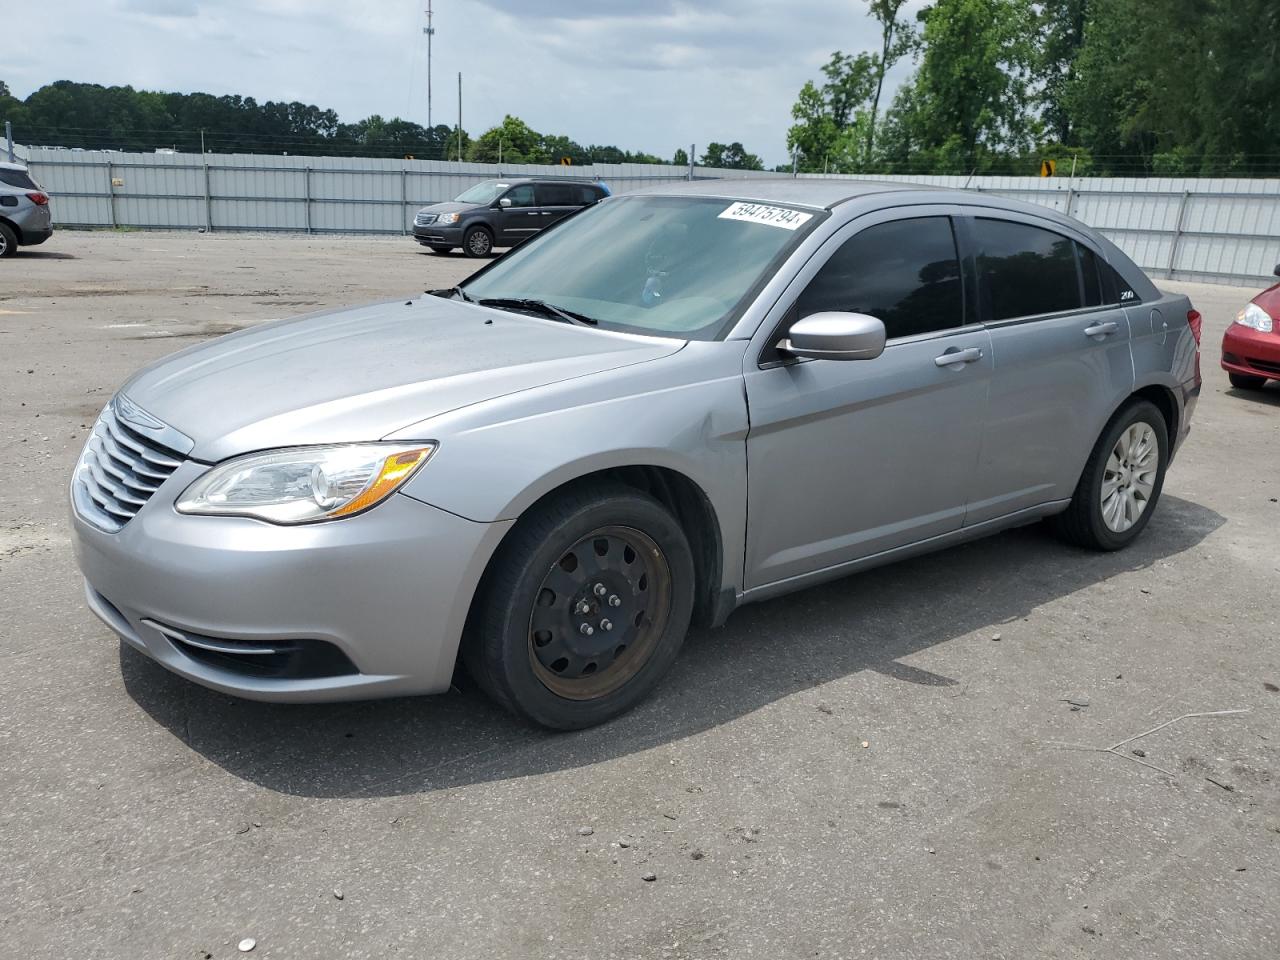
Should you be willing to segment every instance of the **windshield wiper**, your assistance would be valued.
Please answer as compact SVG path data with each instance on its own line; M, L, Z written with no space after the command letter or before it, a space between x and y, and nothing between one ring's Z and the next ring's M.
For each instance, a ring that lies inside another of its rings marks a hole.
M439 297L452 299L456 296L465 302L471 303L475 302L460 285L455 287L436 289L427 291L428 294Z
M549 318L569 323L576 323L595 327L599 323L595 318L563 308L539 299L521 298L485 298L477 301L478 305L502 309L514 309L537 313Z

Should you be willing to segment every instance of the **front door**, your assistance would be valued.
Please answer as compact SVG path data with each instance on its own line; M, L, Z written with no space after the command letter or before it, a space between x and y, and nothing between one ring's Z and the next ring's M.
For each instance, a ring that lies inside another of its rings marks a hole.
M787 292L796 299L786 315L790 321L825 310L867 313L884 321L889 342L881 356L872 360L781 360L766 351L785 331L786 324L769 336L764 356L749 355L745 379L751 426L748 438L748 537L745 580L750 589L804 575L960 529L978 457L992 367L989 337L971 318L949 207L927 207L885 212L856 220L832 238Z
M511 201L509 206L501 206L498 215L498 235L496 239L496 246L514 246L536 233L541 227L541 212L537 206L534 184L529 183L514 185L502 198Z

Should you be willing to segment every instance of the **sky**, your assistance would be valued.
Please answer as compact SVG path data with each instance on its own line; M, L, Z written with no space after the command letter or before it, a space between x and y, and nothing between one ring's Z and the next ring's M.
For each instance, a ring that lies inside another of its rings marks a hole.
M566 135L583 144L607 144L669 156L695 142L700 155L708 141L741 142L770 166L787 161L785 139L792 105L805 80L821 78L820 67L836 49L851 53L878 48L878 26L858 0L433 0L434 21L432 120L453 125L457 120L457 73L463 72L463 125L474 136L512 113L540 132ZM56 16L42 17L39 44L7 44L0 76L20 98L57 79L169 91L248 95L260 100L296 100L336 110L345 123L375 114L427 121L426 0L57 0ZM884 104L911 67L900 63L887 80ZM910 17L924 2L909 0Z

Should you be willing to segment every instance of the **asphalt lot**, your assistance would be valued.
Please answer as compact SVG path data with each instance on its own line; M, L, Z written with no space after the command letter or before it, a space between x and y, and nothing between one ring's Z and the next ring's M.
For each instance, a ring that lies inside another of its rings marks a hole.
M235 701L173 677L121 645L85 608L67 537L65 487L88 425L114 389L136 367L205 336L317 308L404 296L461 280L476 262L421 253L409 240L69 232L0 266L0 628L0 957L232 958L242 937L256 938L255 957L641 958L944 957L1280 957L1280 388L1256 396L1231 390L1215 359L1224 325L1254 291L1180 283L1205 314L1205 386L1189 441L1172 467L1156 517L1135 547L1116 556L1080 553L1030 527L737 611L723 629L695 634L657 697L610 726L554 736L519 725L469 689L436 698L300 708ZM1112 754L1066 749L1059 742L1105 747L1187 713L1234 709L1244 714L1183 720Z

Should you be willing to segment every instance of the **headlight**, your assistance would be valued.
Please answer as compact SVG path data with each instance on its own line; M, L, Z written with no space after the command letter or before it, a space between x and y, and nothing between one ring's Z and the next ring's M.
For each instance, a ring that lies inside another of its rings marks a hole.
M460 214L455 212L456 213L446 213L439 215L437 222L441 224L450 224L458 222L460 218Z
M299 524L350 516L378 504L396 490L429 459L436 445L419 443L414 445L379 443L292 448L247 455L219 464L191 484L175 503L177 511L188 514L247 516L279 524Z
M1250 303L1237 315L1235 322L1262 332L1271 332L1273 328L1273 319L1267 312L1254 303Z

